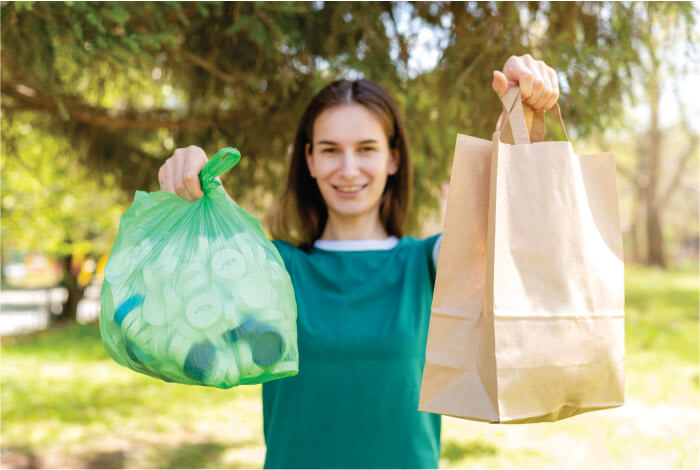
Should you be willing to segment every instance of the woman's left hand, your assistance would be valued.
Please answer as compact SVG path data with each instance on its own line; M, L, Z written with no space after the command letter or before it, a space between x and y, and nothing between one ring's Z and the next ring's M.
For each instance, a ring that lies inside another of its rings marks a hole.
M535 60L529 53L522 56L510 56L504 66L502 72L494 70L492 87L500 98L506 93L509 87L518 85L521 90L522 101L528 105L536 111L546 111L555 105L559 97L558 77L554 69L541 60Z

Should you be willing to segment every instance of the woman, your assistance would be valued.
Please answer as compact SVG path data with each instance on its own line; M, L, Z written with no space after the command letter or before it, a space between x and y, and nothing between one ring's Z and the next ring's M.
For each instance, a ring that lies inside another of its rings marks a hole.
M437 468L440 454L441 416L417 411L440 235L422 239L403 236L411 185L411 162L404 125L392 98L373 81L336 81L319 92L306 109L296 135L287 183L271 232L294 285L298 311L299 375L263 384L264 433L267 449L265 468ZM556 72L528 55L509 58L502 72L494 71L493 88L500 97L513 85L521 86L523 101L536 110L550 109L559 96ZM193 146L177 150L158 171L161 188L192 202L203 195L197 175L208 159L202 149Z

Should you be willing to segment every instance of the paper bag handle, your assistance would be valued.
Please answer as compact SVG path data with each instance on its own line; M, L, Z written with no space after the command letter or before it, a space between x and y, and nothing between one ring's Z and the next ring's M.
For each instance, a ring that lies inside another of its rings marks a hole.
M530 143L530 139L524 114L522 106L520 87L510 87L507 91L501 98L504 108L503 113L497 125L497 132L502 132L507 120L509 123L514 143L517 145Z
M504 111L499 118L497 125L497 132L502 132L507 118L510 125L514 143L517 145L522 144L528 144L532 142L543 142L545 133L544 112L536 112L534 116L530 134L528 131L524 114L520 88L516 86L509 89L501 98L504 107ZM558 103L549 111L559 123L567 141L569 140Z
M545 130L545 112L536 112L533 121L530 131L531 141L534 142L541 142L544 140ZM561 114L560 108L557 102L555 106L549 109L548 113L554 117L560 125L565 138L569 142L569 138Z

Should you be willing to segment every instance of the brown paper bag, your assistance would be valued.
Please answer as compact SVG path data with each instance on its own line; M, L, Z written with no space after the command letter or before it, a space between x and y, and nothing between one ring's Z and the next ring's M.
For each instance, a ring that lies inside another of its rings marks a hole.
M513 87L504 98L504 111L491 142L458 134L455 152L434 293L419 406L418 410L474 420L502 423L553 421L588 411L623 405L624 373L624 269L613 154L576 155L569 141L529 143L519 89ZM542 113L533 124L533 140L541 140L545 131ZM510 126L516 146L503 142L502 131ZM553 113L564 128L558 106Z

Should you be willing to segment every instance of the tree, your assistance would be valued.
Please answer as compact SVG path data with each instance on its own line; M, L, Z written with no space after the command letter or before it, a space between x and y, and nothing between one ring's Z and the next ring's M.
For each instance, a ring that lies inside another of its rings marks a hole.
M508 55L531 51L560 70L566 94L561 101L571 126L583 133L615 117L620 107L613 98L628 93L626 76L637 57L633 39L639 33L635 6L612 3L481 3L477 2L359 3L331 2L291 3L205 3L23 2L2 5L2 87L4 116L26 109L51 116L45 131L67 135L82 162L93 170L112 172L125 190L154 188L156 170L174 147L198 142L210 153L225 145L239 146L247 159L224 181L236 199L258 210L278 190L295 124L310 96L333 78L369 76L390 90L403 103L414 146L415 162L431 179L416 179L416 208L436 205L433 188L446 180L456 131L489 136L500 106L490 90L491 70L500 68ZM435 68L415 74L408 68L418 28L424 26L440 33L444 41L436 46L442 55ZM406 32L397 19L401 14L413 28ZM416 229L419 210L411 223Z
M3 196L0 201L3 218L1 237L3 248L9 243L21 249L42 251L58 257L65 270L60 284L68 290L68 297L63 307L63 314L57 318L61 320L76 319L77 306L83 295L84 287L77 282L78 273L74 269L74 254L82 253L98 256L109 251L113 242L120 216L125 207L126 199L116 184L114 177L108 174L90 176L85 168L79 164L69 143L64 137L45 134L33 127L36 117L17 113L12 120L2 120L2 154L17 156L13 158L3 158L1 164Z
M489 138L501 106L490 88L491 71L500 68L509 55L530 52L559 69L563 89L562 106L573 135L584 135L613 121L621 112L624 96L629 96L632 68L639 62L645 23L637 4L600 3L362 2L198 2L6 2L0 5L2 52L1 84L3 123L27 120L35 136L51 136L79 168L87 168L84 178L110 178L129 198L135 190L157 190L156 171L177 145L201 144L210 155L223 146L237 146L245 157L222 181L234 198L257 216L274 207L273 195L279 193L296 124L311 96L333 79L370 77L395 96L407 120L416 174L409 233L418 233L422 219L437 207L440 184L448 180L457 131ZM411 66L420 29L431 30L439 42L433 46L439 56L436 66L419 69ZM3 158L18 163L23 155L4 140ZM693 23L693 6L672 5Z
M683 97L675 96L679 111L675 125L662 127L661 118L662 95L668 91L668 83L672 80L677 80L687 73L686 66L695 67L696 74L698 59L692 19L685 15L683 10L675 9L672 5L650 4L645 6L644 17L647 24L643 45L640 49L642 62L634 68L636 80L639 85L639 102L647 104L649 111L648 120L643 131L628 138L634 142L634 160L618 166L618 170L631 186L635 196L627 231L629 237L631 258L650 265L667 266L667 261L663 219L669 215L670 204L687 179L694 180L696 175L687 174L687 169L697 158L699 140L698 130L692 129ZM685 216L685 225L697 218L697 211ZM688 62L678 63L677 56L684 56ZM688 207L688 203L683 203L683 207Z

